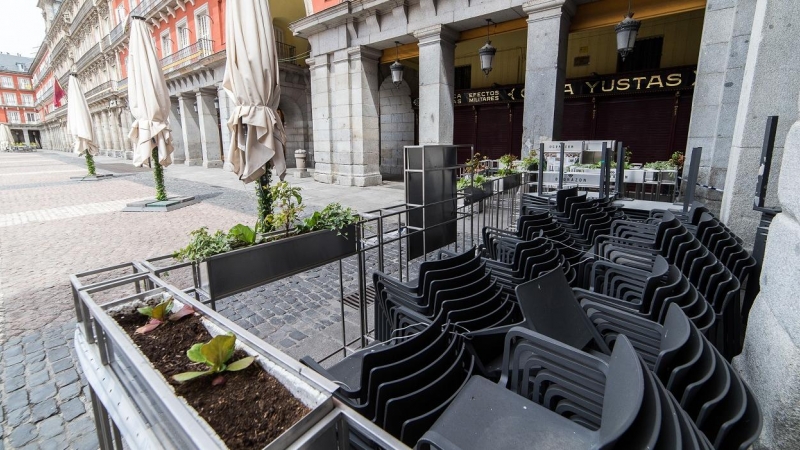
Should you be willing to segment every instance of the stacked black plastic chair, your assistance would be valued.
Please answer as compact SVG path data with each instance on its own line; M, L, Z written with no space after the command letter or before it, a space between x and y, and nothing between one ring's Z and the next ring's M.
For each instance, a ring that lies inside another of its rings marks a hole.
M737 278L691 233L682 224L680 220L667 211L657 223L645 224L627 221L619 221L612 227L610 235L600 236L597 240L594 251L596 260L607 260L624 265L645 270L651 270L658 256L662 256L671 264L675 265L713 308L716 315L715 323L708 332L709 338L728 360L740 352L742 336L742 324L740 291L741 286Z
M345 404L407 444L413 446L430 427L473 374L475 361L473 356L466 348L463 336L456 332L453 325L440 320L413 336L393 345L387 343L373 346L351 355L329 369L324 369L307 356L300 361L341 386L333 394Z
M620 335L610 358L586 353L538 333L522 328L514 328L506 335L503 362L506 371L498 384L477 376L472 378L418 444L419 449L539 448L544 449L637 449L656 448L711 449L711 445L678 406L674 399L643 364L626 338Z

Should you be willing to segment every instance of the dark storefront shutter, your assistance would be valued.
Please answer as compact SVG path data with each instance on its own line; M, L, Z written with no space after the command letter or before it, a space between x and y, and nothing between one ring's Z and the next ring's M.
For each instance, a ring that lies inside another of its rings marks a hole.
M474 145L475 135L474 112L471 107L454 108L454 144L459 145ZM470 157L470 153L469 149L460 149L458 152L458 163L462 164Z
M490 106L481 106L478 110L478 121L476 145L476 152L491 159L497 159L505 154L510 152L511 127L509 121L509 113L507 105L494 105Z
M636 163L642 163L669 159L673 151L670 147L674 98L674 93L668 95L627 97L597 97L596 140L608 139L622 140L625 145L631 148L633 154L632 161Z
M678 111L675 129L675 136L672 151L680 151L685 152L687 144L690 121L691 117L692 95L683 93L680 97L678 107Z
M561 140L591 140L592 114L592 104L591 99L577 99L575 100L566 100L564 107Z

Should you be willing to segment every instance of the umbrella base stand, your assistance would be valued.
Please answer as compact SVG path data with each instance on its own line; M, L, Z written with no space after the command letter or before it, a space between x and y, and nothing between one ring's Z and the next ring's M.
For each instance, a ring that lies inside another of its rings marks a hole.
M198 202L198 200L194 197L186 197L172 196L164 201L159 201L155 199L149 199L131 203L127 205L123 210L123 212L168 212L188 206Z
M84 181L96 181L113 177L113 174L97 174L95 175L88 175L80 177L70 177L71 180Z

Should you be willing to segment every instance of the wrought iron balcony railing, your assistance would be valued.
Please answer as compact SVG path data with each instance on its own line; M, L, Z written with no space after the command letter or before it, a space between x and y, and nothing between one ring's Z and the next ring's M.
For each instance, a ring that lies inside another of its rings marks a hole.
M76 64L76 69L79 71L87 64L90 62L101 53L100 43L98 42L93 46L79 58Z
M208 39L198 39L197 42L179 50L172 54L161 59L162 69L165 74L178 69L185 67L198 61L212 54L213 52L213 41Z
M142 0L130 13L131 16L136 16L147 17L148 13L152 11L155 6L163 0Z
M107 81L93 88L86 92L85 96L88 98L113 88L113 81Z
M279 41L276 41L278 57L280 62L282 62L295 65L299 65L295 59L296 55L296 50L295 46L289 45Z
M93 0L84 0L82 5L76 14L73 18L70 27L70 34L72 34L80 27L81 23L93 7Z
M65 49L67 42L65 41L67 40L62 38L53 48L53 49L51 53L51 58L55 58Z
M116 84L116 90L119 91L126 90L128 86L128 78L125 78L125 79L117 81Z

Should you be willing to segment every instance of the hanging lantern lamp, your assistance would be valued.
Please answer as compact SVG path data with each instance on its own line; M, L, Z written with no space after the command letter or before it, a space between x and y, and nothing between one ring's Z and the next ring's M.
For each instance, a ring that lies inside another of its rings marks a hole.
M395 41L396 49L396 61L390 66L392 81L395 87L399 87L403 80L404 67L399 61L399 41Z
M491 45L489 27L492 22L491 19L486 19L487 23L487 40L484 46L479 49L479 54L481 65L481 69L488 78L488 74L492 71L493 59L496 53L496 48Z
M633 19L633 13L631 10L631 0L629 0L629 6L628 11L624 18L620 23L616 25L615 30L617 37L617 49L623 61L629 54L633 52L634 46L641 23L640 21Z

